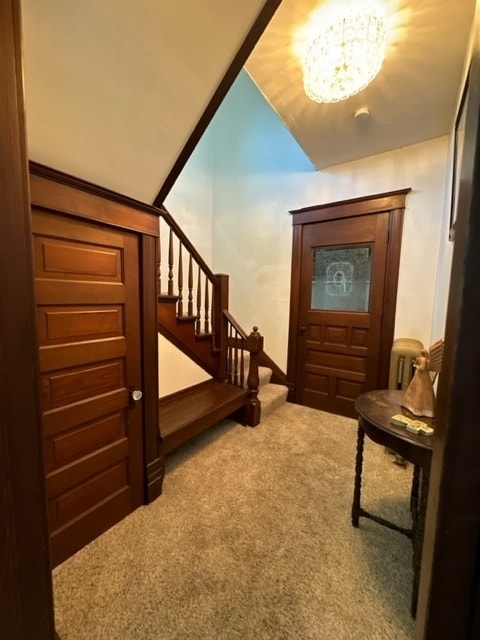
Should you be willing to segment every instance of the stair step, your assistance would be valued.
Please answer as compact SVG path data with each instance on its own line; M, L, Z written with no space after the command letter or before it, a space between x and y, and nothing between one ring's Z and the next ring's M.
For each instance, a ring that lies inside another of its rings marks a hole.
M210 332L203 332L195 334L196 339L199 340L212 339L214 335L214 334Z
M192 316L187 315L183 315L181 316L177 315L176 317L178 322L187 323L194 323L198 320L196 315L190 315Z
M178 295L171 295L163 293L164 294L159 294L157 298L158 302L166 302L175 303L179 300Z
M288 391L288 387L281 385L271 383L260 387L258 397L261 404L261 420L263 420L286 402Z

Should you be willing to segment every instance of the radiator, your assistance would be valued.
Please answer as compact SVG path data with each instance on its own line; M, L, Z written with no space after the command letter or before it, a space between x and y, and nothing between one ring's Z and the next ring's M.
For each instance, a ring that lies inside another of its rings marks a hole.
M419 355L424 346L419 340L408 338L399 338L394 340L391 352L389 379L389 384L387 388L401 390L406 389L413 375L414 371L413 365L416 359Z

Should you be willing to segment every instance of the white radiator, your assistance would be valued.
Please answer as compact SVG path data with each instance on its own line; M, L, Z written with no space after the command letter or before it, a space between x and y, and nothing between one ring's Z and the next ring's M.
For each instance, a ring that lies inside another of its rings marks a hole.
M394 389L401 390L406 389L413 375L414 371L413 365L416 359L419 355L424 346L419 340L408 338L399 338L394 340L391 352L389 379L389 389Z

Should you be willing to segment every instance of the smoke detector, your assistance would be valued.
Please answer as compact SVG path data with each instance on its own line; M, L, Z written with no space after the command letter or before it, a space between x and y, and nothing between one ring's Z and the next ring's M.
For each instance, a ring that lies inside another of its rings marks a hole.
M355 120L360 122L365 121L369 119L370 115L369 109L366 107L360 107L354 112L353 117Z

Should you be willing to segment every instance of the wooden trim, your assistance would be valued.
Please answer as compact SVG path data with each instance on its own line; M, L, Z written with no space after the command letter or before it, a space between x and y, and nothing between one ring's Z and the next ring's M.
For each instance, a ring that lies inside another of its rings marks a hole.
M278 384L282 385L287 386L287 378L285 373L269 355L263 351L259 354L258 361L258 365L264 367L270 368L272 372L271 382L274 384Z
M166 208L162 207L159 211L161 217L164 221L173 231L176 236L182 243L184 249L191 254L193 258L207 276L214 286L218 286L218 282L217 278L190 240Z
M480 447L479 410L480 368L480 340L478 326L480 315L480 300L477 281L480 269L480 186L478 178L480 171L480 11L476 8L469 91L466 108L466 122L463 152L460 160L461 170L451 276L445 333L445 348L437 395L437 412L425 529L416 634L417 640L435 640L439 638L453 638L463 640L478 638L479 616L480 500L480 466L478 462Z
M299 297L301 278L301 252L295 249L302 246L303 234L303 225L293 226L292 258L291 275L290 304L290 313L287 364L287 385L289 388L288 401L295 402L296 358L298 317L299 313Z
M405 207L405 197L412 190L408 188L402 190L394 191L371 196L368 196L308 207L290 211L293 216L292 225L312 223L348 217L384 212Z
M160 206L163 202L183 169L189 158L214 116L216 112L248 58L254 47L280 4L282 0L266 0L264 5L240 48L231 63L208 105L172 168L154 201L154 206Z
M219 349L220 357L217 380L221 382L225 381L227 377L227 360L225 356L227 352L227 339L228 333L227 328L227 324L223 311L228 310L229 302L229 276L226 274L216 274L219 284L216 294L219 298L215 300L214 314L215 312L215 347Z
M158 217L161 215L161 211L151 206L120 195L114 192L62 173L31 162L30 167L31 173L30 184L32 205L107 224L116 227L158 237L159 233ZM52 183L56 185L52 190Z
M38 388L38 373L33 286L33 273L30 237L30 214L25 138L22 64L20 0L0 0L0 109L2 125L0 129L0 207L1 211L0 298L3 307L0 316L0 378L3 382L0 386L0 599L2 611L0 618L0 637L11 640L34 638L38 640L51 640L55 637L52 586L48 544L43 463L40 427Z
M141 251L142 269L141 273L142 289L142 326L143 338L142 342L143 360L144 428L145 470L146 475L145 480L146 491L145 500L150 502L161 494L164 469L164 463L161 454L161 441L158 423L158 378L159 374L158 355L157 314L156 302L157 298L157 249L158 243L156 238L144 235L141 239Z
M378 374L379 388L388 388L391 351L394 337L396 306L400 262L400 258L405 202L405 195L400 208L392 210L390 214L389 225L389 244L387 250L387 269L385 279L384 304L384 313L383 318L379 352L379 370Z
M165 457L163 454L153 461L147 464L147 503L149 504L152 502L162 494L164 476L165 474Z
M160 408L165 404L182 396L193 392L201 390L204 386L210 386L211 382L211 379L209 379L196 384L182 389L162 397L158 399L158 405Z

